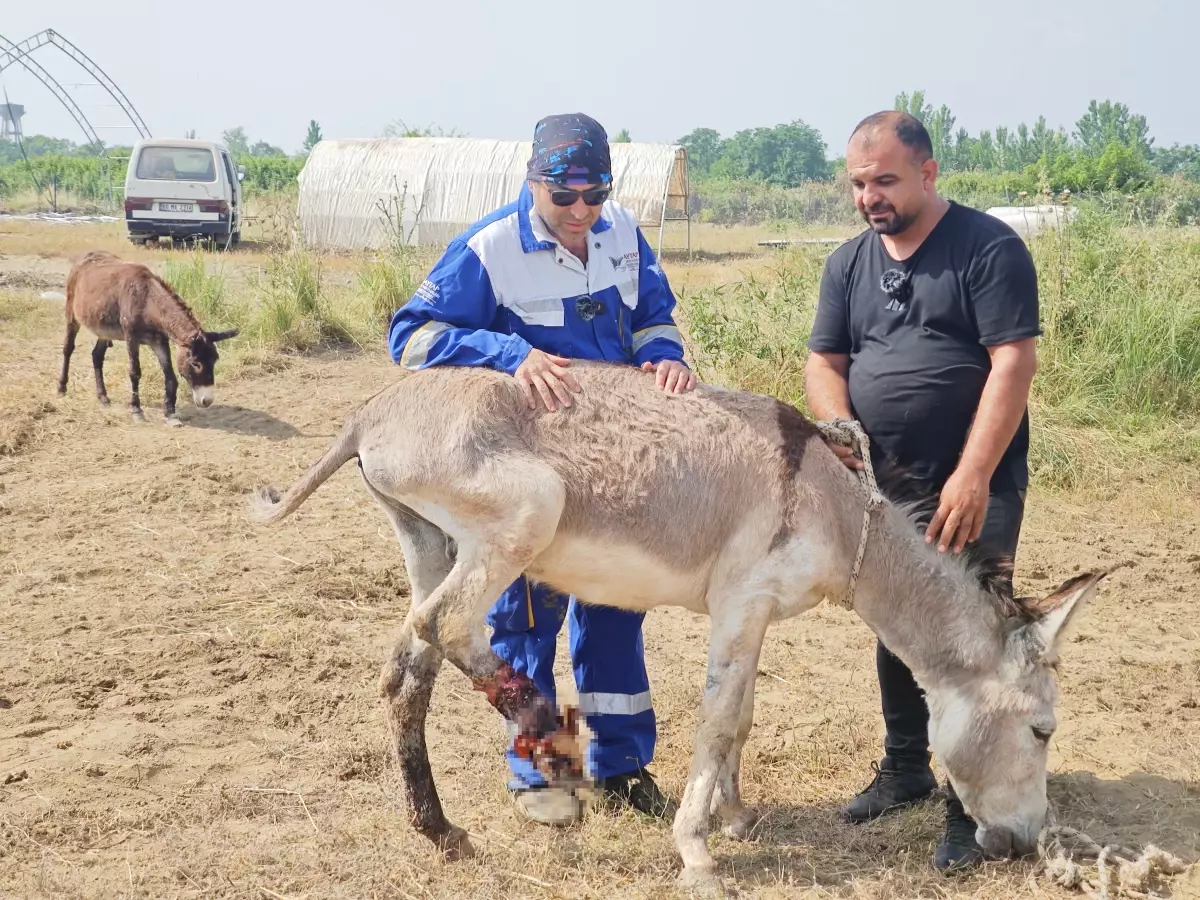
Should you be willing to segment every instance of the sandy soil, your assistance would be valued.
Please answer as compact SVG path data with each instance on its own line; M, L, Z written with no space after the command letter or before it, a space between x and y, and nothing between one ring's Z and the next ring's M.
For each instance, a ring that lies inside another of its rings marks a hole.
M284 486L321 453L347 412L393 376L383 355L258 359L218 374L217 407L201 412L181 398L182 429L164 428L157 366L143 362L146 425L128 420L125 355L112 352L106 371L113 407L96 405L86 353L77 355L68 396L55 396L61 304L35 298L66 272L63 260L19 266L0 260L0 291L20 292L26 312L0 324L0 897L670 897L678 865L668 824L601 812L577 828L558 832L521 823L506 796L501 721L455 670L442 670L428 727L434 769L449 816L476 835L477 859L447 865L406 825L375 686L382 657L409 606L401 556L387 526L347 466L282 526L263 530L245 517L245 497L261 482ZM1018 565L1019 589L1044 592L1084 566L1118 567L1063 652L1059 734L1053 739L1051 793L1061 820L1101 840L1161 846L1191 862L1200 858L1200 640L1196 613L1200 560L1196 508L1169 520L1129 506L1084 506L1034 493ZM964 879L944 880L928 867L942 824L937 803L856 828L838 822L838 807L869 779L882 737L870 631L852 614L824 607L770 630L758 680L756 725L743 757L745 793L765 816L753 842L711 841L723 875L747 897L1077 897L1038 878L1031 862L993 864ZM654 773L673 796L683 791L704 670L707 620L678 610L659 610L646 619L646 654L661 728ZM1174 897L1200 896L1196 870L1174 884ZM564 699L571 698L564 633L558 659Z

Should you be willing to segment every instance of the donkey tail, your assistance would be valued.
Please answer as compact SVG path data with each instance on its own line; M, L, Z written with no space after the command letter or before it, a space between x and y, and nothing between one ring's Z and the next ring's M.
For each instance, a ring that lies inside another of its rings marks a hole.
M358 431L353 420L344 429L342 433L321 458L314 464L292 485L282 497L270 486L260 487L251 497L249 501L253 518L260 522L271 523L279 521L292 513L323 483L348 461L358 456Z

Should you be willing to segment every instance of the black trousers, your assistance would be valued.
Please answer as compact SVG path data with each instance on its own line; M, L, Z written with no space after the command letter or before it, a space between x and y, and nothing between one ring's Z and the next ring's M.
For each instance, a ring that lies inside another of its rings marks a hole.
M881 693L882 709L886 727L885 754L898 767L924 767L929 764L930 754L927 729L928 711L924 696L907 667L880 642L877 646L877 670ZM1015 557L1024 514L1025 496L1024 491L991 495L980 540Z

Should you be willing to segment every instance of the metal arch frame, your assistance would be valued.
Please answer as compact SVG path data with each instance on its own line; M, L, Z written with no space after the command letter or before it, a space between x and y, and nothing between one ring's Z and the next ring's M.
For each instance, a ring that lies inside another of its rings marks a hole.
M35 60L27 56L31 50L18 51L19 47L0 34L0 57L0 71L15 62L19 62L45 86L49 89L69 112L91 143L103 149L103 145L97 133L86 116L59 82Z
M151 137L150 131L135 108L118 86L99 66L78 47L52 29L47 29L15 45L0 34L0 73L13 63L19 63L42 82L69 112L94 147L103 163L104 174L108 182L109 203L115 200L111 157L106 146L87 117L60 83L31 56L33 52L49 44L53 45L96 79L122 110L142 139Z
M47 29L17 44L0 37L0 47L7 45L4 53L0 53L0 72L15 62L19 62L32 72L30 55L36 50L51 43L94 77L120 107L142 138L150 138L151 134L143 119L116 83L89 57L80 48L52 29ZM59 83L35 62L34 66L47 76L54 85L51 89L70 110L85 132L95 135L95 130ZM49 87L45 79L40 79Z

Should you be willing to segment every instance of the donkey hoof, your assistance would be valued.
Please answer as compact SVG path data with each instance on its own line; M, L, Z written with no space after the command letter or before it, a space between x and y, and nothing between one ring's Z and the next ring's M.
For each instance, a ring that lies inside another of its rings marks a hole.
M136 423L144 422L145 418L144 414L141 409L136 409L131 412L131 416L132 420Z
M750 841L754 827L758 824L759 819L756 815L747 810L733 817L731 821L726 824L723 829L724 834L739 841Z
M177 416L166 416L163 423L168 427L182 427L183 423Z
M467 832L463 829L456 826L450 826L450 831L438 841L444 858L447 862L455 862L472 857L474 853L474 849L469 840Z
M98 396L98 403L103 407L110 407L110 401L107 396Z
M713 898L726 898L728 894L721 880L714 871L708 869L686 868L681 873L677 882L679 890L689 896L709 900Z

